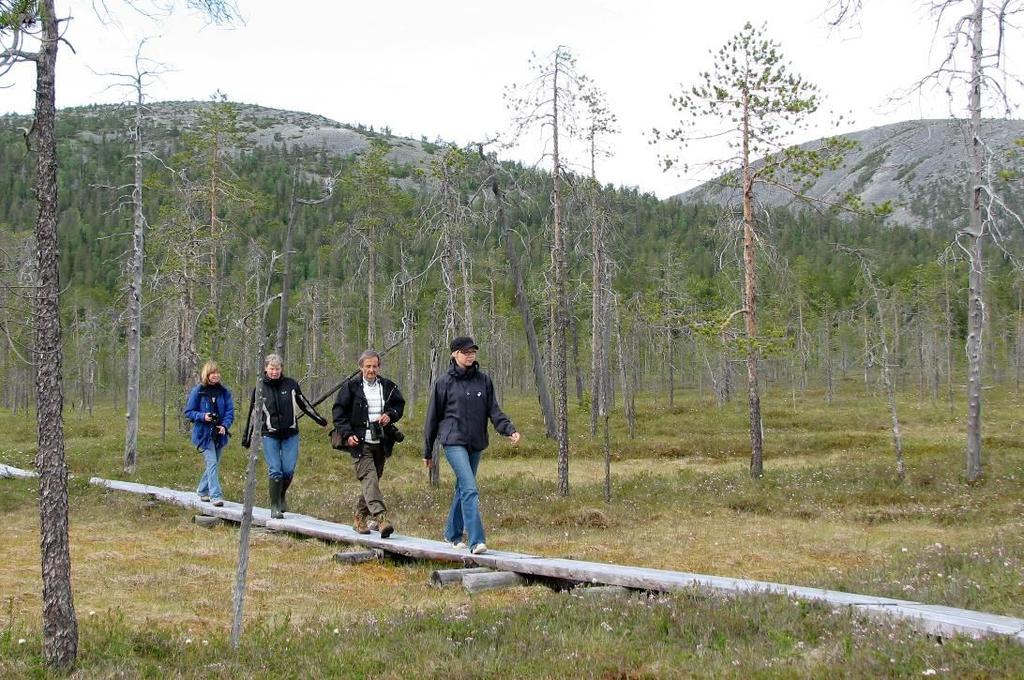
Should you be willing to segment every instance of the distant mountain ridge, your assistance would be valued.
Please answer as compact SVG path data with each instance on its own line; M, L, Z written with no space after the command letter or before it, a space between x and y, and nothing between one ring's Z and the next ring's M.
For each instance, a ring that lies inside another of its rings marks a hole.
M239 115L239 120L246 134L248 144L253 148L298 147L313 151L321 151L340 158L358 155L368 149L374 138L385 139L390 148L386 159L397 165L426 167L438 145L427 142L392 135L388 132L344 124L316 114L277 109L251 104L232 102ZM157 144L195 126L199 112L206 107L212 106L211 102L189 101L165 101L147 104L147 139ZM80 140L95 143L127 132L115 116L111 116L109 125L101 126L101 130L81 130L76 134ZM117 112L126 113L131 107L126 106L95 105L62 109L57 115L88 117L92 112L98 117L104 117Z
M951 119L906 121L842 135L858 143L858 148L848 153L844 165L837 170L828 171L801 189L811 199L835 201L850 191L869 205L891 201L894 209L886 222L914 227L945 228L962 213L965 197L967 176L966 159L966 135L963 121ZM1024 136L1024 121L986 119L982 126L982 138L988 152L998 166L1005 166L1006 156ZM712 181L670 199L686 203L736 204L739 191ZM765 206L801 209L801 201L777 188L758 187L757 198ZM821 139L800 146L811 149L820 146Z

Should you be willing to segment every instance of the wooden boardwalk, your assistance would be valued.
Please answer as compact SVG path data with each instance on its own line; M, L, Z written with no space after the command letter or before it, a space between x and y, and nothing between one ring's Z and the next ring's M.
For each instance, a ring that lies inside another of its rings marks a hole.
M485 555L470 555L466 549L455 549L444 542L396 534L384 540L376 534L364 535L356 533L349 525L330 522L298 513L286 513L284 519L271 519L268 508L253 507L253 524L269 529L374 548L405 557L455 563L465 567L483 567L539 579L549 579L578 584L618 586L641 590L671 592L695 587L718 593L773 593L804 600L852 608L871 617L893 617L906 620L923 632L944 637L960 634L975 637L1002 634L1024 645L1024 619L898 599L872 596L770 582L548 557L490 549ZM135 483L93 477L90 483L113 490L143 495L198 511L202 514L236 522L242 521L242 504L226 501L222 508L202 502L195 493ZM0 477L33 478L36 473L0 464Z
M269 509L253 507L253 523L274 530L358 545L412 558L455 563L468 567L485 567L540 579L553 579L580 584L621 586L633 589L670 592L694 587L720 593L775 593L798 599L852 608L871 617L894 617L908 621L923 632L944 637L960 634L969 636L1004 635L1024 645L1024 619L897 599L770 582L548 557L496 550L480 555L470 555L466 549L455 549L444 542L397 534L382 540L378 534L360 535L348 525L330 522L298 513L286 513L284 519L271 519ZM90 483L114 490L145 495L223 519L241 522L242 504L225 501L223 508L201 502L196 493L115 480L92 478Z

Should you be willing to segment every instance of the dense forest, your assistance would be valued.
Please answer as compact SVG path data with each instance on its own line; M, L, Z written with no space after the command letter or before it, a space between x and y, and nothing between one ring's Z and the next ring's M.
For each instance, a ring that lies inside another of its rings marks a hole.
M498 159L490 150L418 142L419 156L396 161L391 150L410 143L387 133L355 129L368 143L351 156L294 143L278 134L268 145L249 142L267 120L244 115L251 108L219 101L162 108L147 121L144 197L147 222L143 333L143 398L173 404L194 381L199 362L211 357L221 361L229 384L251 383L260 357L275 346L286 258L289 262L287 369L317 395L354 367L354 359L365 346L391 347L384 369L407 385L414 407L431 375L445 362L451 334L473 333L484 350L482 357L503 390L534 391L535 383L508 253L519 263L543 359L551 322L550 175ZM881 332L892 349L898 382L943 401L961 378L965 326L965 269L950 241L950 215L937 216L935 228L887 227L879 217L833 211L762 209L758 221L764 386L821 390L827 398L853 377L868 391L877 389ZM610 391L621 399L638 390L662 393L670 404L679 390L701 390L723 403L737 392L745 339L730 315L743 305L738 216L718 206L660 199L632 188L603 186L569 173L564 201L569 285L570 386L578 403L589 404L592 276L591 229L599 205L610 268L610 303L602 309L612 321ZM61 273L67 396L75 409L89 409L97 398L124 400L126 263L131 243L131 107L96 106L61 111L58 116ZM18 128L30 124L26 117L0 117L0 250L3 254L2 402L6 409L24 408L31 399L30 305L24 291L32 283L33 159ZM995 380L1021 380L1022 288L1007 253L993 251L987 274L987 370ZM861 251L885 290L881 314L849 249ZM174 117L169 111L188 111L189 120ZM488 183L501 187L501 203Z

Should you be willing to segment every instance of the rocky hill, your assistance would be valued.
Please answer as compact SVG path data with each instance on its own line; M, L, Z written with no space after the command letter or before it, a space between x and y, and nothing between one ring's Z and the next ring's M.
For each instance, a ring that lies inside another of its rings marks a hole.
M241 127L246 133L249 148L301 149L306 153L322 153L341 158L357 155L366 150L374 138L386 140L390 149L386 157L393 165L419 169L428 165L437 146L428 142L390 135L387 131L381 131L343 124L319 115L276 109L249 104L234 103ZM127 135L126 120L132 110L128 107L98 105L61 110L57 116L76 119L81 127L74 136L82 142L94 143L114 140ZM150 142L156 145L173 144L183 130L194 129L199 111L210 106L211 102L169 101L149 104L147 136Z
M858 147L849 153L843 166L836 170L827 172L802 190L812 199L835 200L850 191L866 203L875 204L891 201L894 209L887 221L909 226L948 229L962 212L966 182L966 135L963 122L955 120L918 120L887 125L844 135L858 143ZM982 136L994 169L1005 168L1012 162L1008 156L1024 136L1024 120L985 120L983 124ZM738 191L715 180L672 198L685 203L734 204L738 199ZM757 199L767 206L799 209L803 204L791 194L778 189L765 187L758 190ZM819 140L803 145L808 148L820 146Z

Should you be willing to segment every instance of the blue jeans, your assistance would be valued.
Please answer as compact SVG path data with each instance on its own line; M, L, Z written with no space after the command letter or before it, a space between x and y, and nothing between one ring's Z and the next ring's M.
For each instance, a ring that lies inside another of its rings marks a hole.
M444 531L446 540L457 543L466 531L470 548L485 542L484 529L479 509L479 495L476 480L476 474L482 451L469 451L465 446L444 446L444 453L456 477L456 481L453 498Z
M212 443L208 448L200 450L205 462L205 470L199 482L196 493L201 496L209 496L214 500L222 498L222 491L219 479L219 462L221 455L222 449L216 449Z
M294 474L299 452L299 435L295 434L287 438L279 439L264 435L262 453L268 469L268 476L273 479L291 478Z

